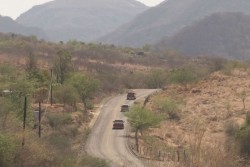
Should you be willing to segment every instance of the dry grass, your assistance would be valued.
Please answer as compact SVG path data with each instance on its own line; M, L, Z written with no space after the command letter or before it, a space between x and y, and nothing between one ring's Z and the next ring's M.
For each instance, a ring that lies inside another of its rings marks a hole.
M229 133L233 134L244 122L246 116L246 112L250 109L250 95L247 91L250 87L250 81L249 74L245 71L233 71L229 76L218 72L212 74L208 78L189 86L189 90L182 89L181 87L174 85L170 86L160 94L158 98L171 97L178 99L182 99L183 103L181 108L179 121L168 120L163 122L160 128L153 129L146 135L150 136L154 136L159 139L158 143L163 143L170 148L168 151L162 152L165 156L160 157L158 149L158 159L167 161L165 165L161 165L166 167L170 166L179 167L236 167L244 166L243 159L237 156L237 149L235 149L233 140L228 140L227 134ZM239 95L243 91L247 92L244 100L245 108L241 98ZM152 100L148 105L154 108ZM143 144L145 148L149 146L144 141ZM148 155L144 156L142 151L142 157L148 157ZM198 91L191 91L193 90L200 90ZM154 157L152 154L150 158ZM172 162L172 164L167 163Z

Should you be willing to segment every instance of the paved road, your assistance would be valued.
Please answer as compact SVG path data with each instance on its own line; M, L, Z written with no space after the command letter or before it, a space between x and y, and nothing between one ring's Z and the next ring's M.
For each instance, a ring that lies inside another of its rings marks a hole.
M141 161L131 153L127 146L126 130L128 132L128 124L125 117L123 113L120 112L120 108L122 104L132 105L134 101L130 101L126 100L126 96L124 93L123 95L119 95L113 98L108 101L102 106L101 106L99 115L94 124L87 142L86 150L90 155L108 160L111 164L112 167L144 167ZM153 90L139 89L135 91L137 95L137 100L143 99L150 94L151 94L157 90ZM112 130L113 120L120 119L125 120L125 130Z

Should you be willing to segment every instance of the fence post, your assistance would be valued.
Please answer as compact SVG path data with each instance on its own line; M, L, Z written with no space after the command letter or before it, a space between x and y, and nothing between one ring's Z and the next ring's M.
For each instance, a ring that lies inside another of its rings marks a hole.
M25 96L24 102L24 106L23 121L23 137L22 146L26 145L25 144L25 135L26 121L27 106L27 97Z
M41 136L41 102L39 102L39 117L38 122L39 120L38 124L39 128L38 127L39 133L39 139Z
M178 149L177 151L177 162L181 161L180 160L180 154Z
M52 107L53 101L53 90L52 86L53 76L53 71L51 68L50 73L51 71L51 77L50 90L50 103Z

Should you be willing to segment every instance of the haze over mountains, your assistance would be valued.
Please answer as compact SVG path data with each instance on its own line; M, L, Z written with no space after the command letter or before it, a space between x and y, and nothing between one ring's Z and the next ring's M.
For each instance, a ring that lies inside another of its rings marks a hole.
M5 33L13 33L20 34L28 36L32 35L36 35L42 38L46 38L46 36L44 32L41 29L33 27L26 27L22 25L19 24L13 20L9 17L4 17L0 15L0 32Z
M147 9L147 6L137 1L133 0L67 0L57 0L40 5L34 7L17 18L17 22L24 25L29 26L33 26L42 28L45 31L49 38L49 40L55 41L59 41L63 40L65 41L73 39L80 40L85 42L89 42L106 34L112 31L119 26L133 18L136 15Z
M229 58L246 59L250 59L250 15L246 15L241 13L233 13L216 13L209 16L191 25L184 28L178 33L170 38L166 38L161 41L154 46L158 49L163 50L167 48L177 50L187 55L192 56L217 56Z
M97 42L108 43L122 46L141 47L146 44L152 45L159 49L170 48L178 50L189 55L212 55L228 57L230 58L235 57L245 59L249 57L250 39L249 19L250 11L250 1L240 0L168 0L155 7L149 8L135 0L56 0L34 7L17 18L18 24L9 18L0 17L0 32L12 32L27 35L36 35L41 38L52 41L61 41L76 40L86 42ZM40 28L27 28L31 26Z
M140 14L134 19L128 23L122 26L113 32L100 39L100 41L125 46L141 47L145 44L151 44L156 42L163 37L172 35L177 32L182 28L193 23L193 22L203 18L213 13L220 12L241 12L245 13L250 14L250 1L244 0L168 0L155 7L151 8L144 12Z

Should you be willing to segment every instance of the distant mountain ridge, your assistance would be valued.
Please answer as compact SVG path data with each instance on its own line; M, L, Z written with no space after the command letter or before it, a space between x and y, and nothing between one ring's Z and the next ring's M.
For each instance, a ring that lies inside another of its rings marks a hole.
M155 45L155 48L159 50L164 50L168 48L174 49L179 51L184 54L191 56L218 56L227 58L232 59L241 59L250 60L250 16L242 13L226 13L215 13L197 22L190 26L185 27L178 33L170 38L166 38L162 40Z
M22 25L19 24L9 17L1 16L0 14L0 32L5 33L10 33L26 35L26 36L35 35L39 37L40 38L46 38L46 35L41 29L32 27L26 27Z
M142 47L145 44L152 44L158 41L162 38L166 36L170 36L177 32L182 28L193 23L193 22L201 19L214 13L221 12L240 12L250 14L250 1L242 0L168 0L155 7L149 9L140 14L134 19L128 23L122 26L113 32L99 39L99 41L124 46Z
M133 18L136 15L147 9L148 7L141 3L137 1L133 0L56 0L40 5L34 7L17 18L17 22L24 25L29 26L33 26L42 28L48 35L50 39L54 41L67 40L75 39L88 42L100 37L112 31L119 26Z

